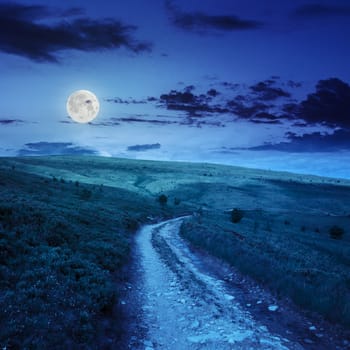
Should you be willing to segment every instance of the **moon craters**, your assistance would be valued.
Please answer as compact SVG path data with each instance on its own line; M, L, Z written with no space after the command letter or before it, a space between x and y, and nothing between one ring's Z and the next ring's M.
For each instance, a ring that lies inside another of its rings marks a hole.
M75 121L79 123L86 123L90 122L95 119L99 111L99 102L96 96L92 92L85 90L78 90L71 94L68 99L67 104L67 111L70 117Z

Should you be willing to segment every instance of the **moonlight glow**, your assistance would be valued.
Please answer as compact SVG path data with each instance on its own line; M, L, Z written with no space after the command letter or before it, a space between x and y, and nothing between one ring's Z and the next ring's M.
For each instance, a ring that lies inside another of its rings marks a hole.
M100 105L98 100L96 96L91 92L87 90L79 90L72 93L69 97L66 105L67 111L69 115L75 122L82 123L86 123L90 122L95 119L99 111Z

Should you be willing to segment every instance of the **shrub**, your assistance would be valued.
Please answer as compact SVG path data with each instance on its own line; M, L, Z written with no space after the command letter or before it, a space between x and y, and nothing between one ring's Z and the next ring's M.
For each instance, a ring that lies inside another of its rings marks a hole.
M90 199L92 195L92 191L88 189L86 189L84 188L80 193L79 195L80 199L84 200L88 200Z
M331 237L331 238L336 239L341 239L344 234L344 229L338 226L334 225L329 229L329 233Z
M244 215L242 210L235 208L234 208L231 213L231 221L234 223L239 223L243 217Z
M166 195L162 194L158 197L158 200L161 205L165 205L167 203L168 199Z

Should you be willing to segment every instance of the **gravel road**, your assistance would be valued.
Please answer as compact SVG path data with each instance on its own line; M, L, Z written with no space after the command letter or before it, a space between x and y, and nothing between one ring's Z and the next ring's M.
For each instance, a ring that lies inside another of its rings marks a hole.
M157 224L144 226L139 232L136 238L136 254L133 283L128 286L128 292L123 304L130 309L133 314L127 348L136 350L169 349L185 350L210 349L222 350L231 349L346 349L348 344L346 339L334 340L324 334L324 329L301 316L295 316L292 311L280 304L270 296L261 292L254 292L254 297L244 292L244 288L234 288L238 281L230 268L214 259L195 253L179 235L179 230L183 217Z

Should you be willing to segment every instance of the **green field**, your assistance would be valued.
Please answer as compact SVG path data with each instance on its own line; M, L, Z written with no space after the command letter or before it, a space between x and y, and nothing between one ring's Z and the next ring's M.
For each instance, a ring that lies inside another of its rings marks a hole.
M128 262L134 233L141 224L188 213L196 213L182 225L181 234L192 243L227 261L244 273L253 277L282 296L291 297L297 304L320 313L332 321L350 326L350 182L345 180L206 164L142 161L95 157L35 157L29 158L0 158L0 298L1 316L0 347L56 348L90 344L91 348L97 347L110 329L118 329L121 321L118 311L118 288L123 278L122 267ZM243 217L237 224L231 221L232 208L241 209ZM334 225L343 230L343 234L336 239L329 234ZM159 203L160 194L166 195L167 203Z

